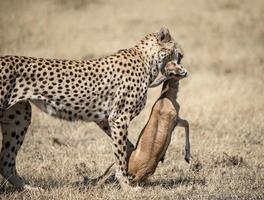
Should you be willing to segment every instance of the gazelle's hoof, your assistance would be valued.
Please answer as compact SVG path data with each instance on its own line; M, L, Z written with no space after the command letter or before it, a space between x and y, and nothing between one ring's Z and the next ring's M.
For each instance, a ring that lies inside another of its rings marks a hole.
M190 151L187 147L184 152L184 158L187 163L191 162L190 161Z
M185 156L184 158L187 163L191 162L190 161L190 157L189 156Z

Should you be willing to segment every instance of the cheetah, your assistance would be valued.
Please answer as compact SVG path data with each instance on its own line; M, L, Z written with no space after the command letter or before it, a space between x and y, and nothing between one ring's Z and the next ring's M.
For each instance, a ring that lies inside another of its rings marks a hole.
M20 56L4 56L0 57L0 119L2 135L3 135L0 157L0 172L11 184L20 189L36 189L25 182L18 174L16 168L16 156L22 144L31 120L31 104L36 105L40 110L45 112L52 116L69 121L81 120L89 122L94 121L112 140L116 165L118 166L115 175L122 189L127 189L131 188L127 174L127 149L134 145L127 138L128 133L127 131L130 121L139 114L145 105L146 101L146 96L148 88L160 73L164 73L164 65L175 57L175 51L179 46L172 37L167 28L161 28L160 31L146 35L143 39L131 48L120 50L116 53L102 58L87 60L68 60L37 58Z

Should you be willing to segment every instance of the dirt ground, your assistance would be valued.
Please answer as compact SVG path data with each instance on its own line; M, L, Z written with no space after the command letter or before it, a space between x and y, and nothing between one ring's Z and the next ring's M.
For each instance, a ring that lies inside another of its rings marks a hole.
M84 59L103 56L134 45L146 34L157 31L163 26L168 27L172 35L182 46L185 52L184 65L190 72L190 76L182 81L178 100L181 105L181 116L190 122L190 135L192 159L190 165L183 160L184 131L180 128L176 128L164 162L160 164L155 174L145 183L142 191L124 193L111 183L103 188L92 187L86 190L79 190L72 185L76 180L81 180L83 175L94 177L100 174L114 159L110 140L94 123L70 122L55 119L34 108L32 123L18 158L18 172L32 184L46 189L44 193L18 192L3 180L0 186L0 199L125 199L264 199L264 45L264 0L219 0L215 1L207 0L186 1L182 0L166 0L162 1L146 0L137 1L99 0L49 0L45 1L35 0L0 0L0 56L9 54L51 58ZM133 121L129 129L129 138L135 142L149 115L151 107L159 95L160 88L149 89L147 105L140 115Z

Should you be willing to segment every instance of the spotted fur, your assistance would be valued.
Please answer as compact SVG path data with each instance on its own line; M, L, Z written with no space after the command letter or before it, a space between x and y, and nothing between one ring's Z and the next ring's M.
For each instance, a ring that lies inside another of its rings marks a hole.
M173 53L178 46L171 37L167 29L162 28L158 33L149 34L135 46L129 49L121 50L114 54L103 58L82 61L36 58L20 56L6 56L0 57L0 120L3 137L2 149L0 156L0 172L10 183L19 188L25 188L25 183L16 172L16 156L24 138L31 120L31 109L30 102L37 106L39 109L55 117L71 121L77 120L94 121L112 138L114 146L114 152L118 168L116 175L122 187L128 186L127 172L126 153L127 145L132 145L127 139L127 129L131 120L138 115L145 105L148 86L151 84L168 61L173 57Z

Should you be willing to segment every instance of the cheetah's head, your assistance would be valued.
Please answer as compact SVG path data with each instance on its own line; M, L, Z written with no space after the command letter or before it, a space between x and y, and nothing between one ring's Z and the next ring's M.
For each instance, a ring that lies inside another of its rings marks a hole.
M157 40L157 44L156 51L157 51L156 56L153 57L157 60L156 61L158 68L163 75L165 71L164 68L168 62L174 60L178 60L180 61L183 56L183 52L179 44L172 38L168 29L166 28L161 28L159 32L155 35Z
M178 60L180 61L183 56L183 51L180 46L181 45L177 44L170 34L169 30L166 28L161 28L158 32L147 35L137 46L138 48L142 53L145 58L145 61L150 64L151 68L151 74L154 80L156 78L159 72L161 72L164 76L165 74L165 67L168 62L174 60Z

